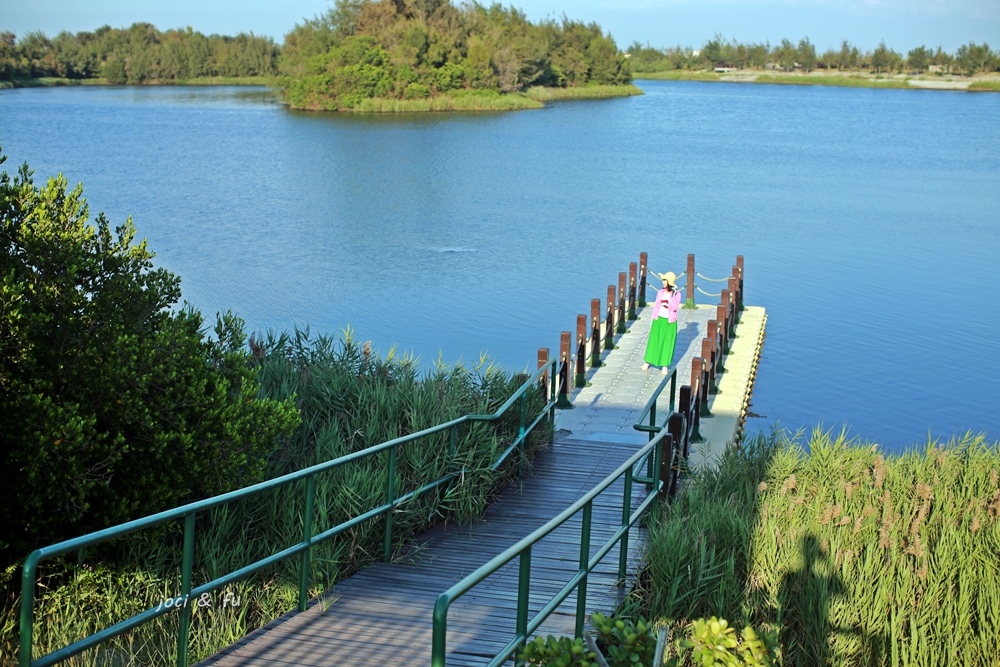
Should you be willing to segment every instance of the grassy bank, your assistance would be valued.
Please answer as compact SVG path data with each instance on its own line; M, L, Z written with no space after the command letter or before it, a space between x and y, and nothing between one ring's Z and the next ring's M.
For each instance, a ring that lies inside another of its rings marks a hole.
M364 99L350 111L358 113L466 112L510 111L542 108L546 102L567 100L597 99L641 95L642 91L634 85L597 85L564 88L534 87L528 89L523 93L501 94L494 91L467 90L455 91L427 98L406 100L378 98Z
M626 85L601 85L559 88L535 86L527 89L524 93L531 99L543 102L566 100L601 99L616 97L623 97L643 94L642 90L631 84Z
M660 619L683 620L718 614L737 626L748 624L780 630L784 665L998 664L1000 653L994 630L1000 624L1000 447L974 437L897 456L884 456L873 448L818 432L809 440L809 454L781 436L753 441L741 452L727 454L717 471L703 472L693 480L650 533L649 567L639 592L646 612Z
M169 86L173 85L196 86L273 86L276 80L272 77L194 77L196 78L165 81L153 80L131 85L152 86ZM43 87L68 86L101 86L116 85L103 78L83 79L76 79L53 77L40 77L42 78L19 79L4 81L0 81L0 88Z
M303 424L293 439L268 462L270 478L351 453L463 415L491 413L519 387L522 379L487 365L474 369L441 367L419 375L412 358L378 358L350 340L310 339L300 332L252 344L264 395L275 397L295 396ZM144 532L103 549L44 565L37 595L34 649L36 656L47 653L179 595L182 523ZM465 469L460 479L400 506L393 515L395 549L416 533L441 520L461 520L480 515L492 495L516 472L516 464L494 472L488 468L518 432L516 410L496 423L474 422L459 429L453 457L447 432L403 446L398 451L395 486L398 496L446 473ZM302 540L304 481L263 492L198 515L194 581L197 586ZM212 594L207 605L192 606L191 662L206 658L297 605L300 558L295 556ZM385 502L387 453L320 474L316 479L314 535ZM384 520L378 518L355 527L311 550L310 596L316 596L347 575L381 557ZM158 665L175 663L177 614L169 614L64 663L74 665ZM0 655L17 656L18 597L14 591L19 571L7 571L0 610ZM535 411L543 402L534 391L528 408ZM541 441L536 437L528 445L538 447Z
M967 90L974 91L981 91L1000 92L1000 80L996 79L982 79L971 82Z
M782 84L789 85L819 85L843 87L876 88L909 88L910 84L906 80L875 78L858 75L843 76L831 75L800 75L765 74L758 76L753 80L757 83Z
M698 70L665 70L667 71L647 72L634 72L634 78L639 79L664 80L675 81L679 80L692 81L720 81L719 75L713 72Z

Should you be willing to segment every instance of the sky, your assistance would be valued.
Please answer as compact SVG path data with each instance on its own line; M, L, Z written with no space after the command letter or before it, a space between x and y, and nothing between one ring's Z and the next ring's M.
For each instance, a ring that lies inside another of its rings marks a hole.
M872 50L881 42L902 53L918 46L939 47L952 54L961 44L987 42L994 51L1000 49L1000 0L574 0L514 0L501 3L522 9L531 21L563 17L600 24L623 49L634 42L658 48L678 46L698 48L717 35L744 43L768 42L775 46L785 37L796 43L806 36L819 50L837 49L845 38L863 51ZM190 27L205 34L233 35L244 32L270 36L278 43L298 22L326 12L333 2L326 0L88 0L0 0L0 31L11 31L19 36L38 29L51 38L62 31L91 31L101 26L126 27L135 22L149 22L161 30Z

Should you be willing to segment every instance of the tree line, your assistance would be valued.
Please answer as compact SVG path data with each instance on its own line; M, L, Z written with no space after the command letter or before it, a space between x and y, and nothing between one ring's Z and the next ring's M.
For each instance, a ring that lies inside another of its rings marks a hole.
M820 54L807 37L800 39L797 44L784 38L779 45L772 46L768 43L742 43L735 40L725 40L717 35L698 49L676 47L660 49L634 42L627 50L632 71L649 73L681 69L712 69L716 67L730 67L738 69L757 69L778 68L788 71L799 69L806 71L822 70L855 71L867 71L877 73L917 73L934 72L970 75L1000 71L1000 53L991 51L988 43L978 44L971 42L958 48L954 53L945 52L940 46L935 50L922 45L910 50L905 55L890 48L882 41L874 51L862 51L847 40L843 40L839 49L829 49Z
M473 2L455 6L448 0L338 0L325 15L301 23L286 35L278 68L286 78L285 98L293 106L307 108L348 108L364 97L416 99L462 90L514 93L532 86L562 87L630 83L631 76L625 56L597 24L570 20L530 22L522 11L496 3L488 6Z
M51 40L41 32L29 32L20 40L11 32L0 32L0 80L10 81L48 77L79 80L102 79L114 84L138 84L154 82L172 82L199 77L251 77L276 75L280 49L271 38L242 33L234 37L217 35L207 36L190 28L162 32L149 23L135 23L130 28L118 29L105 25L92 32L71 33L64 30Z

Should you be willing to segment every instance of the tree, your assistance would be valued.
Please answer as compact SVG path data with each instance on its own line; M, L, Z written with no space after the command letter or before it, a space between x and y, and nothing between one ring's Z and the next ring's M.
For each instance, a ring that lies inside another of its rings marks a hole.
M920 46L908 52L907 57L907 65L909 69L919 73L926 70L932 57L931 51L926 46Z
M988 44L984 43L980 46L971 41L969 44L961 46L956 52L954 61L957 67L964 71L968 75L972 75L976 73L993 71L997 66L997 56L991 52Z
M892 60L892 56L883 39L872 54L871 61L871 65L876 74L889 70Z
M64 177L55 178L39 189L25 164L15 177L0 173L0 473L5 481L0 490L0 512L15 517L0 539L0 561L21 557L32 548L262 480L267 458L299 422L293 403L258 399L259 386L243 345L242 321L229 314L219 317L214 341L205 336L200 314L190 309L172 310L180 297L179 278L153 266L145 241L137 242L131 219L113 230L102 213L90 224L81 185L68 192Z
M859 59L859 53L857 47L851 45L847 40L843 40L839 54L839 68L842 70L854 69L858 67Z
M800 41L796 50L797 59L802 68L808 72L812 71L816 68L817 58L815 47L809 40L807 36Z

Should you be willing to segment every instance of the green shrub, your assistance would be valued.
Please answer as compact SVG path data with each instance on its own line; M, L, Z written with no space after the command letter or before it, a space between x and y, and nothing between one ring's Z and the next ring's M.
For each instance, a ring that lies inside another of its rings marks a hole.
M596 654L586 646L582 638L558 637L550 635L544 638L539 635L526 644L525 648L519 655L520 659L529 665L535 665L541 667L598 667L600 663L596 662Z
M430 96L431 92L429 87L423 84L417 83L409 83L405 88L403 97L408 100L417 99L423 99Z
M590 616L598 644L610 667L629 667L633 665L652 665L656 649L656 638L653 632L652 624L643 619L636 621L624 618L611 618L596 612Z
M750 626L744 628L738 638L726 620L713 617L709 619L697 619L686 628L685 637L677 642L678 654L667 661L669 667L697 666L706 667L769 667L775 664L776 659L777 637L775 633L766 631L759 633Z
M244 346L243 322L228 314L218 318L215 341L207 337L196 310L172 310L180 297L180 278L155 267L145 241L136 243L131 219L113 230L102 214L90 225L81 185L70 191L62 175L37 188L25 164L13 179L4 171L0 176L0 475L5 481L0 490L0 512L20 519L8 525L0 539L0 560L17 561L34 548L263 480L267 458L299 422L293 401L258 399L259 385Z

